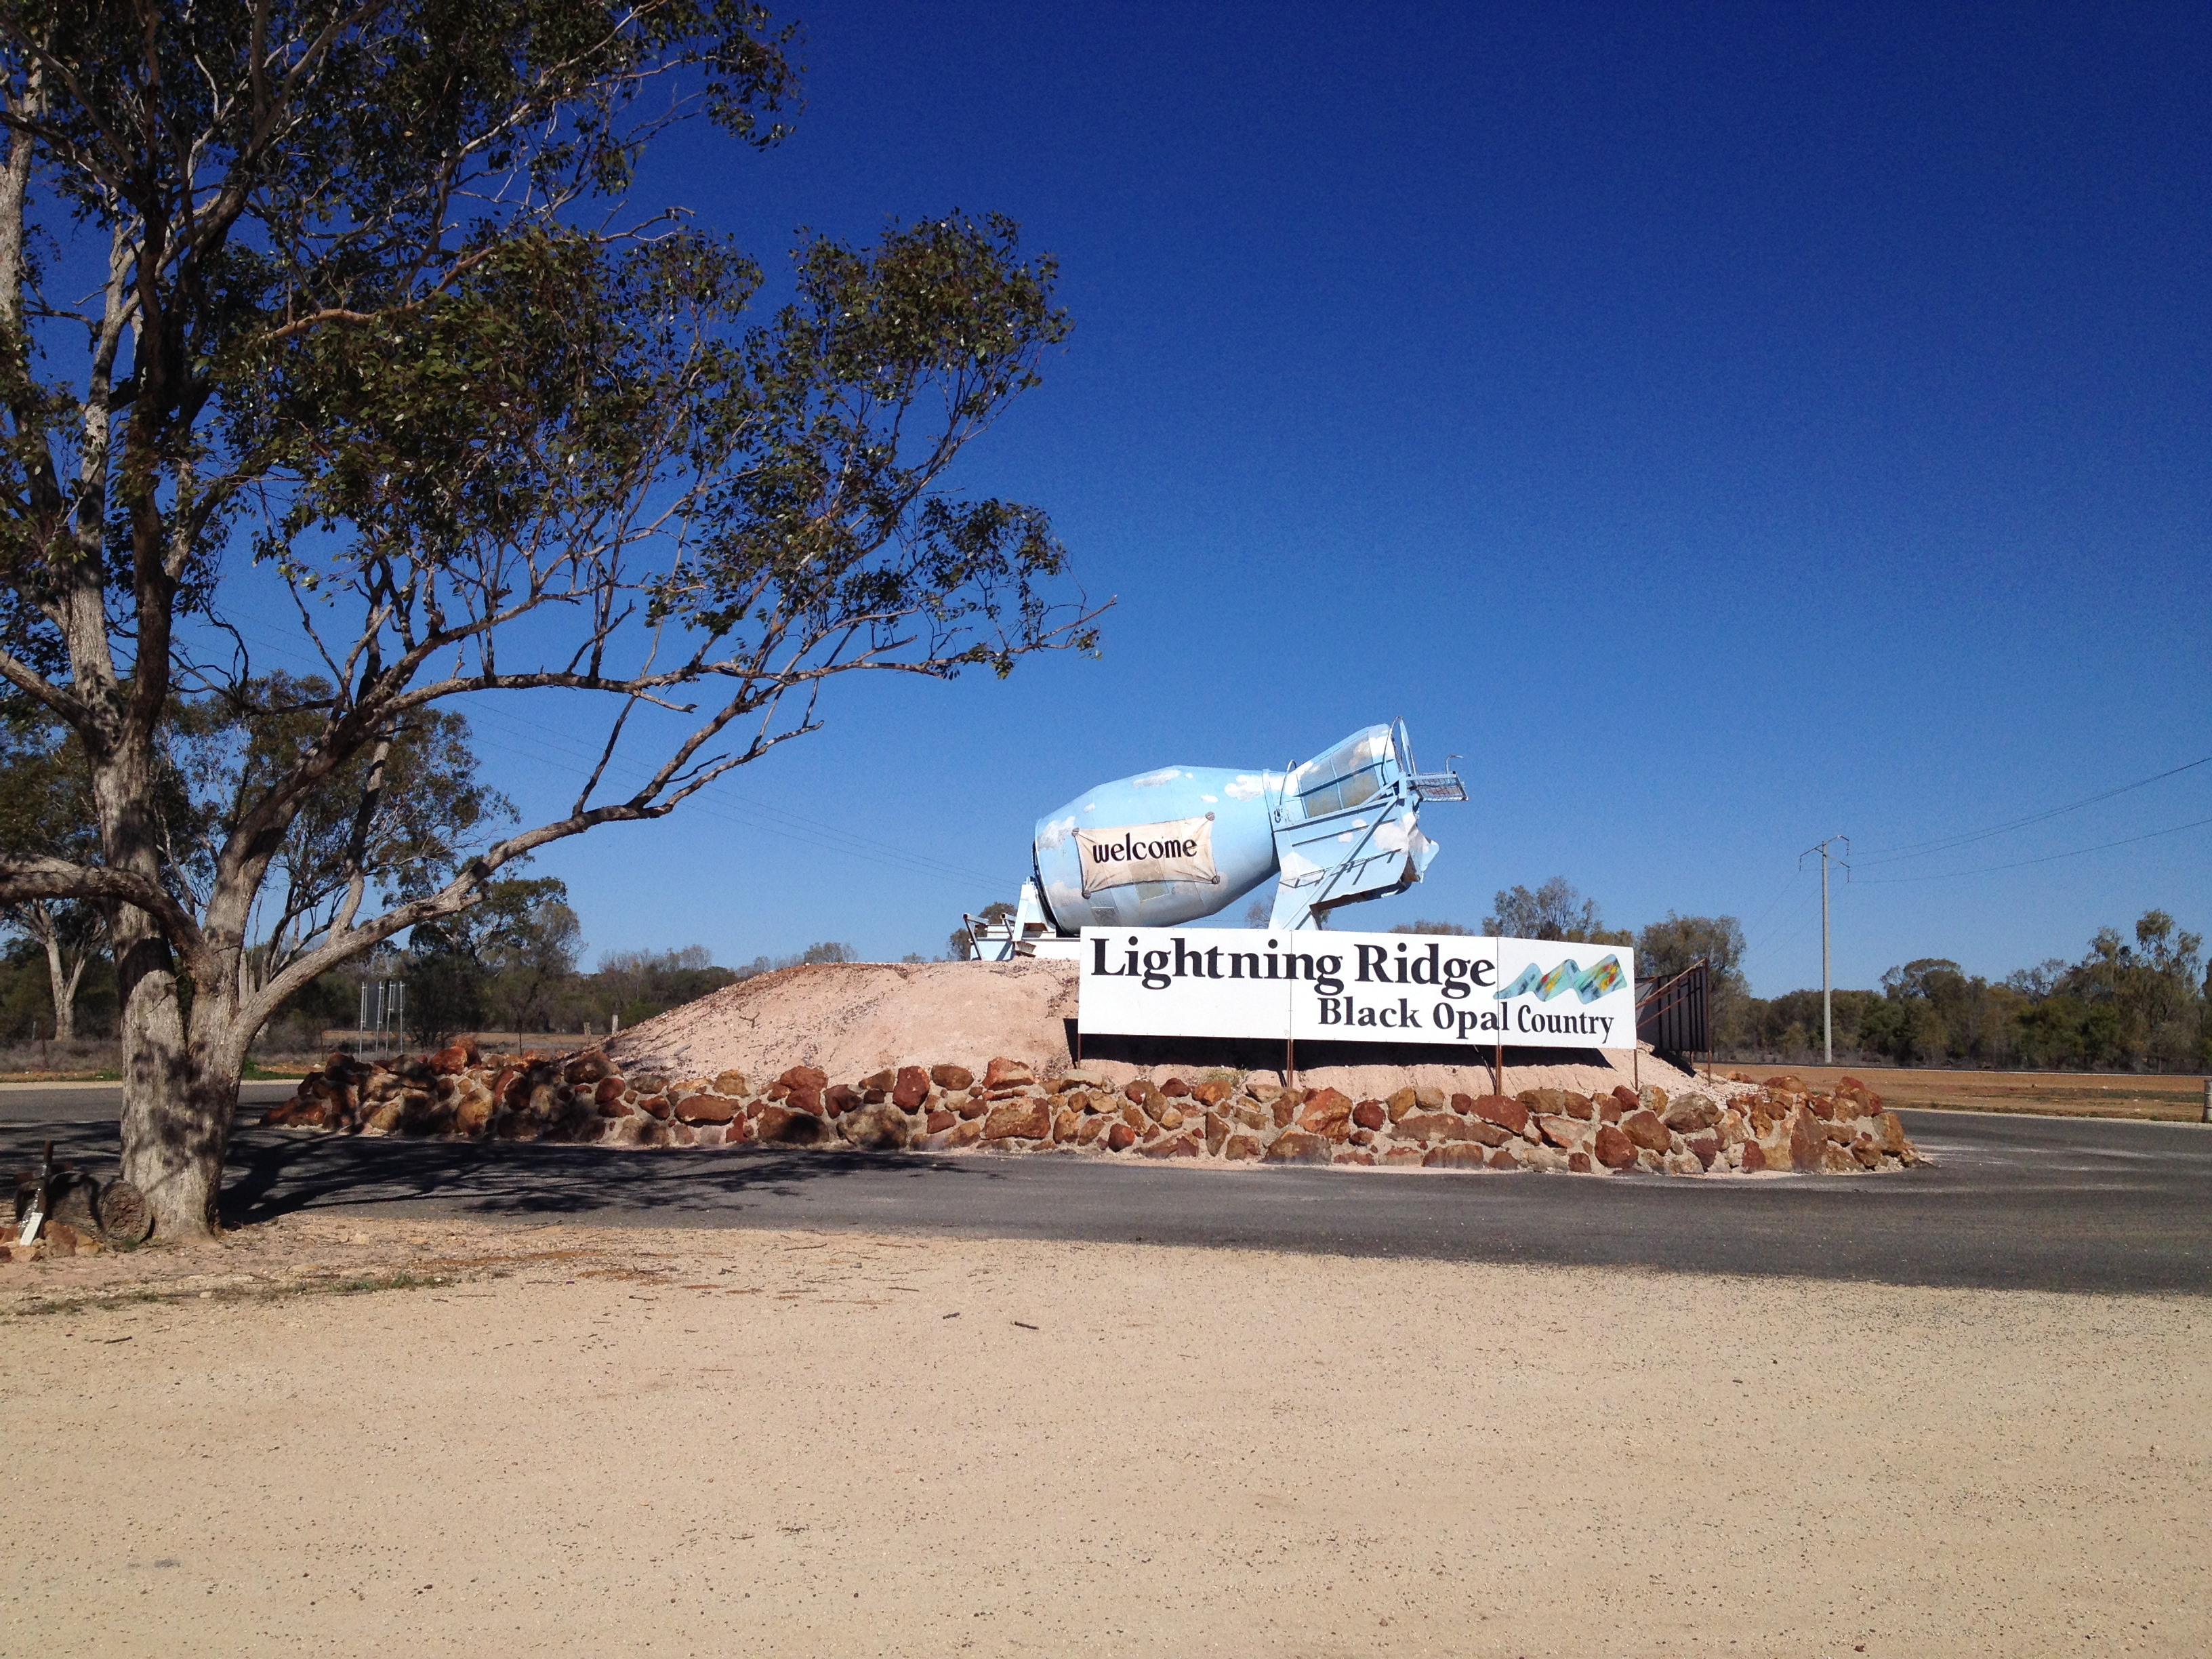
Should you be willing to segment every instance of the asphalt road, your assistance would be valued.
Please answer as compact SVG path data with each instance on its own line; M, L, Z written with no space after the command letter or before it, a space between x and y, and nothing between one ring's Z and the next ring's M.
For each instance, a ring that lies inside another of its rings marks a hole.
M1875 1177L1790 1176L1752 1181L1629 1176L1601 1179L1131 1165L1090 1158L824 1154L710 1149L641 1152L535 1145L428 1142L245 1127L234 1142L225 1210L234 1224L296 1211L554 1219L611 1224L806 1228L1249 1247L1379 1256L1630 1267L1936 1285L2212 1294L2212 1127L1908 1110L1900 1115L1936 1167ZM45 1137L91 1169L115 1157L114 1091L0 1090L0 1168L27 1168ZM288 1085L248 1085L249 1102L283 1098Z

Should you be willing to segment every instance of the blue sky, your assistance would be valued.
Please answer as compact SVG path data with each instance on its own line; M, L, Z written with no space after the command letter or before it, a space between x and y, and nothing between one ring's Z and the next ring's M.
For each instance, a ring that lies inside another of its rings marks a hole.
M1878 854L2007 823L2212 754L2212 14L2196 7L1037 7L950 4L823 8L805 14L808 106L791 141L765 156L689 132L653 157L641 199L680 201L772 262L801 226L866 239L889 216L1000 209L1060 259L1076 331L1045 379L963 463L962 485L1047 506L1093 597L1115 596L1103 659L1030 661L1006 683L840 684L824 731L733 776L670 822L596 832L538 860L569 883L593 951L704 942L725 962L836 938L877 956L939 951L961 909L1014 895L1035 818L1093 783L1167 763L1255 766L1309 757L1358 726L1403 714L1425 763L1458 750L1474 799L1424 819L1443 849L1421 888L1340 919L1365 927L1431 915L1479 923L1498 887L1563 874L1630 927L1675 909L1741 916L1762 994L1819 981L1818 884L1797 854L1824 835L1849 834L1862 867L1836 894L1838 982L1869 985L1891 963L1939 954L1992 975L2061 953L2156 903L2212 932L2212 826L2002 871L1995 869L2212 817L2212 766L1948 852L1876 864ZM494 775L527 812L559 810L584 739L556 708L512 706L477 726Z

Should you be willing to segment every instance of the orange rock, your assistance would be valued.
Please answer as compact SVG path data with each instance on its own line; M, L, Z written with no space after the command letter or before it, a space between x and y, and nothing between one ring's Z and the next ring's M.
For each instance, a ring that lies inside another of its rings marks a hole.
M711 1095L693 1095L678 1101L673 1114L681 1121L692 1124L726 1124L739 1114L739 1103L724 1097Z
M985 1139L993 1140L1013 1138L1045 1139L1051 1133L1051 1111L1043 1098L1000 1105L990 1111L982 1133Z
M1034 1084L1035 1079L1032 1070L1027 1062L1005 1056L998 1056L989 1060L984 1083L988 1090L1018 1085Z
M1594 1150L1598 1162L1607 1169L1618 1170L1632 1165L1636 1160L1637 1148L1621 1126L1604 1124L1597 1131Z
M1810 1111L1800 1110L1792 1120L1789 1145L1791 1166L1796 1170L1815 1171L1821 1170L1826 1163L1825 1150L1828 1143L1820 1121Z
M1327 1164L1333 1155L1334 1144L1325 1136L1297 1129L1285 1129L1277 1135L1264 1152L1264 1161L1275 1164L1290 1163Z
M1543 1115L1536 1120L1543 1140L1549 1145L1564 1149L1579 1148L1589 1139L1590 1131L1588 1125L1575 1120L1553 1115Z
M1341 1141L1348 1135L1350 1121L1353 1107L1349 1098L1333 1088L1322 1088L1309 1097L1297 1120L1299 1128Z
M1515 1134L1524 1133L1529 1121L1530 1114L1528 1107L1521 1101L1502 1095L1492 1094L1475 1098L1471 1104L1474 1115L1497 1124Z

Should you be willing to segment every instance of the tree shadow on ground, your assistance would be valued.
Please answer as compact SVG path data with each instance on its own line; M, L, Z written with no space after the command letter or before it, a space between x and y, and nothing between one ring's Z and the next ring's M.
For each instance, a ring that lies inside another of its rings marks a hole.
M430 1200L462 1215L558 1218L611 1211L664 1216L674 1225L727 1214L749 1195L792 1197L808 1187L865 1175L993 1176L988 1160L915 1154L720 1147L631 1150L576 1145L354 1137L258 1130L240 1132L233 1141L222 1207L226 1225L246 1225L307 1209L324 1211Z
M45 1142L52 1141L57 1165L65 1165L107 1180L119 1173L119 1125L113 1117L102 1120L76 1120L0 1126L0 1172L33 1173L39 1166Z
M665 1148L629 1150L586 1146L352 1136L242 1126L232 1135L221 1209L225 1226L247 1225L306 1210L332 1211L430 1200L465 1216L561 1218L610 1211L664 1215L674 1224L726 1216L748 1195L792 1197L813 1186L859 1176L999 1177L994 1159L896 1152L878 1153L752 1148ZM53 1140L57 1161L106 1180L119 1172L118 1128L110 1119L0 1126L0 1170L35 1170L45 1140Z

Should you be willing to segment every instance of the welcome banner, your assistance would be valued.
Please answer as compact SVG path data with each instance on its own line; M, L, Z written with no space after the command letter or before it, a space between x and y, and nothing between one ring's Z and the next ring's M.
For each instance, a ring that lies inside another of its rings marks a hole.
M1629 947L1495 938L1315 931L1093 927L1083 929L1078 1021L1084 1031L1118 1035L1402 1041L1409 1043L1628 1048L1634 1047L1634 953Z
M1082 891L1086 895L1108 888L1139 883L1193 882L1211 884L1218 879L1212 848L1213 815L1169 822L1076 832L1082 871Z

